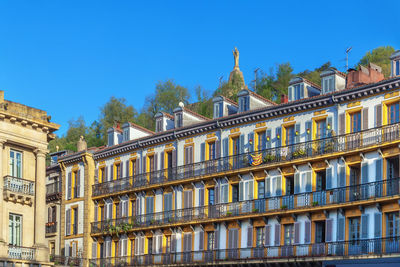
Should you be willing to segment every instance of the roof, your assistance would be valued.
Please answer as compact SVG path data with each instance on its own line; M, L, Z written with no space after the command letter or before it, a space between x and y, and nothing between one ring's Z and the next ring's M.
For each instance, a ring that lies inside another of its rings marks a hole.
M334 72L335 74L339 74L337 75L344 77L342 78L346 78L346 74L340 71L333 67L331 67L327 69L323 71L322 70L320 77L324 77L329 75L331 74L323 74L329 72Z
M151 134L153 134L156 133L148 129L137 124L130 122L126 122L132 127L148 133Z
M234 101L224 96L220 95L219 96L223 98L223 100L233 105L238 106L237 102Z
M400 56L400 50L395 51L390 57L390 60L392 60L396 58L399 58Z
M185 107L183 107L183 109L184 111L189 113L193 115L194 116L198 117L205 120L210 120L210 119L195 112Z
M321 90L321 87L318 85L314 83L307 79L300 76L296 76L295 78L291 79L291 82L290 80L289 85L295 84L299 82L296 80L302 80L302 82L305 82L320 90Z
M272 105L278 105L278 104L266 98L265 98L258 94L252 91L247 88L245 88L240 91L248 91L250 95L254 96L254 97L258 98L258 99L271 104Z

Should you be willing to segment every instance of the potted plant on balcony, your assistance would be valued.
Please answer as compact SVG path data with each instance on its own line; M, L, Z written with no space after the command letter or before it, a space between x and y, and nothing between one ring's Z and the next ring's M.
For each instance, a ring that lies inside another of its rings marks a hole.
M258 208L254 208L253 207L252 212L255 213L259 212L259 209Z
M263 159L264 163L272 162L275 161L275 155L271 154L266 154L264 158Z
M313 201L312 204L313 207L319 206L317 205L319 204L318 201Z
M232 212L228 211L227 213L226 211L226 216L229 216L227 217L232 216Z
M281 205L281 209L283 210L287 210L288 206L287 208L287 205Z
M306 154L306 153L305 149L299 148L293 152L293 158L300 158L305 156Z

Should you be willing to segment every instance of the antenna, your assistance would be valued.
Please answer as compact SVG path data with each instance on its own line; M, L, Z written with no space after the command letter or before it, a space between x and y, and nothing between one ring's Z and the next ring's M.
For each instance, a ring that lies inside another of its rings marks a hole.
M221 87L222 79L223 79L223 75L219 77L219 89Z
M257 72L258 72L260 68L256 68L254 71L255 76L254 83L254 88L256 92L257 90L257 86L256 88L257 82Z
M350 48L347 48L345 52L346 52L346 73L348 70L348 55L349 53L352 49L352 47L348 47Z

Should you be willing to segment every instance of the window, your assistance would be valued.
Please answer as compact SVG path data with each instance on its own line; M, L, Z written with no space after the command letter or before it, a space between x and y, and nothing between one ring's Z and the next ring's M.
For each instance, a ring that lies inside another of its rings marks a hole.
M156 122L156 132L161 132L163 129L163 118L158 118Z
M400 229L399 213L397 212L391 212L386 214L387 224L387 228L386 226L387 232L386 236L389 237L397 237L400 233L399 229Z
M215 142L210 142L209 144L208 142L208 146L209 152L208 150L209 160L217 159L216 158L216 147Z
M254 181L252 180L248 180L244 181L240 181L239 184L239 201L253 200L253 190Z
M232 138L232 145L233 143L232 149L233 147L232 155L236 155L240 154L240 142L239 137L234 137L236 138Z
M183 118L182 113L177 113L176 116L176 128L179 128L183 126L183 121L182 123Z
M400 121L399 116L399 102L397 102L390 105L389 104L387 108L388 110L388 122L389 124L398 123Z
M244 112L249 110L249 96L244 96L239 98L239 104L240 112Z
M350 132L353 133L361 131L361 112L357 112L350 114Z
M9 244L12 245L17 246L21 246L22 242L21 244L22 238L21 239L22 234L22 216L20 215L14 214L10 214L9 217Z
M73 192L74 192L73 197L75 198L79 198L80 196L80 187L81 183L80 178L80 171L78 168L78 170L73 172L74 189Z
M117 164L115 165L116 175L115 174L116 179L122 178L121 177L121 166L120 164Z
M260 247L264 246L265 229L265 227L257 227L256 230L256 247Z
M264 150L266 147L266 132L264 131L262 132L258 132L257 135L257 150L260 151Z
M302 84L298 84L293 86L294 99L292 100L298 100L303 98L304 96L304 92L303 94L304 89L304 85Z
M284 145L291 145L295 143L295 127L293 126L289 126L291 127L286 127L286 140L285 138L286 144Z
M215 232L207 232L207 250L210 251L214 250L215 244Z
M294 226L293 224L289 224L284 226L284 244L286 245L290 245L294 243Z
M165 243L166 241L165 246L165 253L167 253L167 254L171 252L171 236L166 236L165 239L166 240Z
M16 177L18 178L22 178L22 153L17 151L11 150L10 151L10 176Z
M223 116L223 104L222 102L220 103L215 103L214 106L214 118L218 118Z
M399 75L400 75L400 60L398 61L396 61L396 76Z
M356 240L360 239L360 218L358 217L354 218L350 218L349 221L349 240Z
M259 181L258 184L258 199L262 199L265 198L265 181Z
M78 234L78 226L77 228L78 224L78 208L76 207L77 208L72 208L73 223L72 224L72 234L74 235Z
M227 183L225 184L221 184L220 189L221 190L220 195L221 196L220 203L228 203L228 198L229 184Z
M212 205L216 204L215 203L214 194L214 188L210 188L208 191L208 195L209 203L207 204Z
M326 120L320 120L316 122L316 139L321 139L326 137Z
M109 133L108 136L108 145L111 146L114 144L114 134L113 133Z
M326 93L334 91L334 77L332 76L333 77L328 77L324 78L323 83L323 89L324 93Z
M128 141L129 139L129 129L127 128L128 129L124 129L123 134L123 139L124 141Z

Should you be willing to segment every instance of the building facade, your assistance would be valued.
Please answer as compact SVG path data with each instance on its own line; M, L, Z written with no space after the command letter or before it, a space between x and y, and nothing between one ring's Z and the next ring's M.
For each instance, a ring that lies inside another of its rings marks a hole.
M400 257L399 159L400 155L400 75L393 74L391 78L384 80L377 65L371 65L349 72L351 78L333 68L321 73L322 87L299 77L292 79L288 88L289 98L283 97L283 103L278 105L246 89L238 93L238 104L223 97L216 97L213 102L214 119L208 119L192 112L182 105L175 110L173 115L162 113L156 114L156 134L128 122L120 128L109 129L108 146L91 152L84 151L61 158L65 193L64 198L65 236L61 244L68 253L74 253L73 243L87 263L96 266L179 264L211 265L224 264L308 263L314 265L328 264L332 259L337 261L365 259L379 263L375 258ZM397 51L392 58L392 66L397 66L400 59ZM79 196L75 197L76 184L80 186ZM345 86L348 79L352 81L351 86Z
M53 133L59 126L51 122L46 112L4 99L4 91L0 91L0 172L2 176L0 190L3 197L0 203L0 256L1 264L9 264L19 266L26 264L39 266L44 265L50 265L47 242L45 238L46 208L46 167L45 158L47 151L48 141L54 137Z

